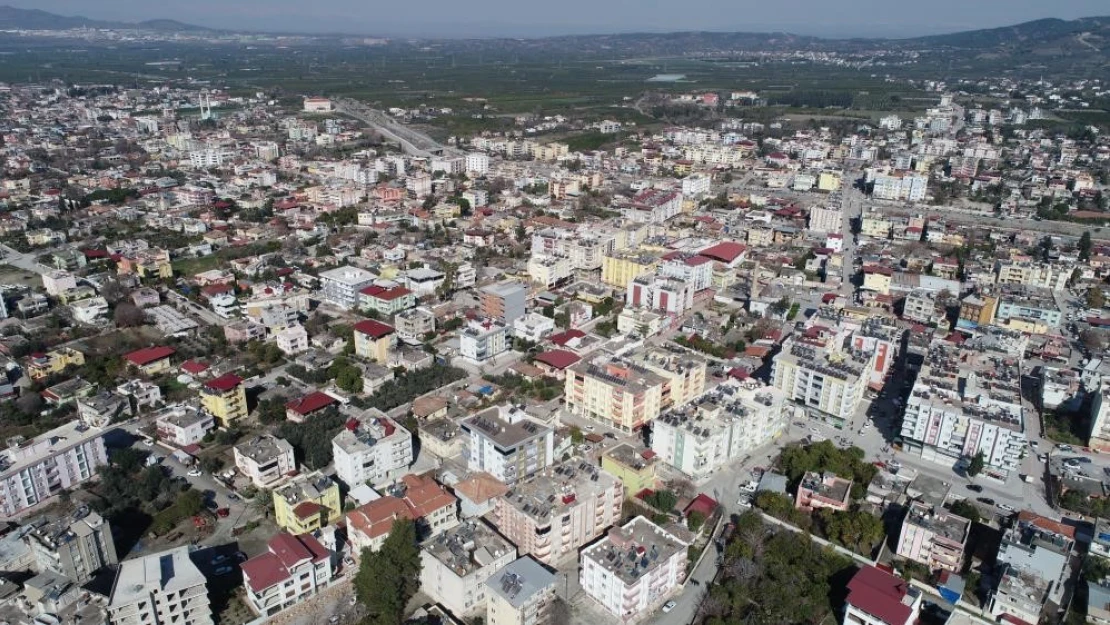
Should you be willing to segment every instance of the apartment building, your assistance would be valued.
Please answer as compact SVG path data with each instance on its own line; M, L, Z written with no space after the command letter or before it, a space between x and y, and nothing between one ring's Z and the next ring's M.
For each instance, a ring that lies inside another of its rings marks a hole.
M274 503L276 524L281 528L295 534L314 532L339 519L342 509L342 502L339 487L337 483L319 471L296 475L285 485L273 491L272 495Z
M906 404L901 433L905 450L920 454L922 458L950 465L963 458L970 458L981 452L987 466L987 473L1002 477L1018 469L1026 440L1024 433L1024 413L1031 408L1021 396L1021 377L1020 358L1024 350L1015 352L997 347L994 335L982 335L958 344L936 339L930 346Z
M528 272L530 280L547 288L551 288L571 278L574 274L574 268L569 258L551 255L541 255L533 254L530 258L528 264Z
M271 489L277 486L296 470L296 466L293 447L286 441L273 436L257 436L247 442L237 445L232 449L236 468L258 489Z
M545 625L552 621L551 607L555 600L557 576L530 557L524 556L512 562L493 574L486 582L487 607L485 621L489 625Z
M372 285L377 276L370 272L360 268L351 266L345 266L325 271L319 273L320 294L323 300L342 309L349 310L356 308L359 303L360 290Z
M580 582L582 590L617 619L635 620L659 609L676 591L686 576L688 544L640 515L622 526L611 528L606 536L581 552Z
M868 383L876 354L855 348L850 340L851 332L844 330L833 331L818 327L809 329L805 335L788 339L773 360L772 385L786 394L786 398L802 405L835 423L842 424L853 419Z
M532 255L556 256L568 258L573 270L594 271L602 268L604 257L615 249L615 237L607 233L576 233L554 229L537 230L532 236L531 247Z
M462 357L476 364L483 363L508 351L510 347L509 327L493 319L485 319L483 320L471 320L467 326L460 332L459 339L460 343L459 352Z
M394 328L381 322L371 319L365 319L355 324L353 328L354 346L354 352L357 356L383 364L388 362L390 351L396 344L397 337Z
M602 470L620 480L623 485L626 497L630 497L646 489L656 490L658 482L658 454L651 449L643 449L639 450L628 444L620 444L606 451L601 455L600 464Z
M311 534L294 535L286 532L279 532L268 541L266 551L243 562L241 566L247 603L256 614L263 617L269 617L306 601L330 585L334 574L331 553Z
M550 466L554 460L554 431L530 417L523 409L512 405L504 405L490 408L462 421L460 426L466 441L464 455L471 470L487 472L506 484L512 484Z
M593 359L580 361L567 369L565 392L566 407L575 414L599 421L609 426L629 433L656 419L663 409L662 394L668 380L654 371L625 359L600 356Z
M815 206L810 210L808 224L808 229L814 232L821 233L842 233L844 228L843 210L838 206Z
M604 284L625 290L631 282L638 276L654 272L659 263L659 257L654 254L637 250L622 250L612 252L603 256L602 261L602 272L601 279Z
M283 354L290 355L294 355L308 350L310 346L307 330L301 325L297 323L283 329L275 334L276 345Z
M45 353L33 353L28 357L26 365L26 374L33 380L41 380L51 375L60 373L70 366L82 366L85 362L85 357L83 353L70 347L60 347Z
M72 514L32 523L22 539L33 555L37 571L50 571L65 576L77 584L84 584L91 580L98 571L119 562L109 523L98 514L82 506Z
M696 480L704 478L780 436L786 425L784 393L778 389L763 385L753 378L742 382L732 381L722 384L685 406L665 413L652 423L651 449L659 459Z
M831 472L819 473L810 471L804 474L796 492L795 507L804 512L811 512L815 510L824 508L842 512L849 509L852 480L843 479Z
M421 307L406 310L395 315L393 321L396 334L399 340L408 344L417 344L422 343L426 334L434 332L436 328L435 315L431 310Z
M987 326L993 323L998 304L997 298L993 296L970 294L961 299L959 315L957 321L957 330L974 331L981 326Z
M631 205L622 212L630 221L638 223L653 223L660 224L680 214L682 210L683 196L682 192L666 189L648 188L640 192L632 198Z
M903 319L920 323L924 325L942 328L948 328L947 311L941 306L933 292L925 289L915 289L906 295L903 302Z
M503 282L484 287L479 290L479 307L482 315L506 325L510 325L517 319L525 315L528 295L528 287L523 284L512 282Z
M859 569L848 583L848 596L845 602L845 611L843 625L913 625L918 622L923 602L923 594L905 580L877 567L869 565Z
M495 499L493 512L489 518L499 532L515 544L521 555L531 555L541 562L553 566L602 534L605 529L619 521L625 491L620 480L581 458L575 457L513 484L510 491Z
M364 311L374 311L382 315L390 316L416 306L416 296L412 291L405 287L398 285L389 287L373 284L359 291L359 308Z
M997 555L997 562L1002 571L991 599L990 610L992 615L1008 621L1007 615L1025 622L1040 622L1051 604L1060 608L1066 605L1065 599L1072 572L1073 559L1079 558L1075 551L1076 528L1024 510L1004 533Z
M436 536L422 544L420 586L422 591L457 617L464 618L485 612L490 590L485 583L496 573L517 559L516 547L482 521L468 521Z
M965 547L969 534L971 523L968 519L958 516L939 506L934 507L920 501L911 501L899 534L896 550L896 554L927 566L932 570L941 569L957 573L962 569Z
M8 440L8 448L0 452L0 513L8 517L12 517L94 477L98 467L108 463L102 430L84 425L77 420L30 439L15 437Z
M213 619L204 576L190 557L188 545L123 561L116 576L107 607L109 622L113 625L212 625Z
M694 290L690 284L683 280L673 278L663 277L653 273L647 273L634 278L626 287L626 305L631 308L642 308L664 315L679 316L694 306Z
M1063 320L1063 313L1057 304L1052 290L1046 288L1023 285L1007 285L1000 287L998 295L998 305L995 318L999 320L1017 320L1041 323L1051 329L1059 328Z
M879 174L874 176L872 196L877 199L895 201L921 202L925 199L927 191L928 177L924 175L907 172L896 172L892 174Z
M165 409L159 412L156 418L156 430L159 440L177 447L185 447L201 442L207 433L215 429L216 425L215 419L212 415L188 405L177 405Z
M412 434L397 422L379 413L380 416L348 421L346 425L332 440L332 447L336 476L349 488L364 484L378 485L395 479L413 463L414 458Z
M226 428L248 415L248 407L243 380L237 375L229 373L204 382L201 388L200 393L203 408L219 422L220 426Z
M1054 291L1064 291L1075 267L1071 264L1063 263L1048 263L1033 261L1008 261L998 261L996 268L997 280L998 285L1022 285L1045 288Z

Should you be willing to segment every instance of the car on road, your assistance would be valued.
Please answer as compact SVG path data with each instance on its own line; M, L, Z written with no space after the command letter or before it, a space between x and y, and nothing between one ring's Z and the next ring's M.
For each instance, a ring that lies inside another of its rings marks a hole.
M1078 456L1068 459L1082 464L1089 464L1093 461L1089 458Z
M998 503L997 507L1008 512L1016 512L1016 509L1012 506L1008 504L1004 503Z
M203 475L203 472L199 469L194 468L188 471L187 474L190 477L199 477Z
M612 439L617 439L617 437L614 433L610 432L604 432L604 437Z
M1073 452L1074 448L1070 445L1064 444L1058 444L1057 449L1064 452Z
M677 605L677 601L671 600L667 602L662 606L662 613L668 613L674 609Z
M983 486L976 484L970 484L965 487L969 490L973 492L979 493L983 491Z
M979 502L988 505L995 505L995 501L991 498L987 497L978 497L977 500Z
M596 429L595 426L591 425L586 425L585 428L588 431L593 431Z

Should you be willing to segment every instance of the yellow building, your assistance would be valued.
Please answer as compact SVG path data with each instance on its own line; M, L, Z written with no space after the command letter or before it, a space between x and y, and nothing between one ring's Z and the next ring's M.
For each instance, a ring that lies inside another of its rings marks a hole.
M339 519L342 511L342 504L338 484L320 471L297 476L284 486L273 492L276 524L281 528L295 534L314 532Z
M27 366L27 374L33 380L39 380L54 374L61 373L68 366L80 366L86 362L83 353L68 347L62 347L43 354L31 354Z
M355 324L353 329L354 343L354 351L357 356L380 363L386 363L389 357L389 353L396 340L396 334L393 327L375 320L368 319Z
M880 214L866 214L862 217L861 226L861 234L868 237L886 239L890 238L891 226L890 220Z
M763 225L758 225L747 228L746 233L746 243L751 247L765 247L773 245L774 239L774 232L773 228Z
M171 357L175 354L175 350L167 346L155 346L141 349L125 354L124 358L127 363L136 368L143 374L152 376L169 371L172 367Z
M636 363L659 375L666 380L661 396L661 408L665 410L674 407L680 407L702 395L705 391L706 363L703 359L684 353L677 353L660 349L655 349L637 354L631 359Z
M819 191L834 192L841 190L842 185L842 178L840 172L824 171L818 176L817 187Z
M117 264L117 274L122 275L134 274L144 279L151 278L172 278L173 272L169 251L160 249L150 249L141 251L133 257L124 256L120 258Z
M654 271L658 263L658 257L638 250L637 251L619 252L604 256L602 260L602 282L618 288L625 289L633 279L641 275Z
M648 449L638 451L629 444L621 444L604 453L601 457L601 468L621 480L624 486L626 497L630 497L646 489L656 489L657 475L656 471L657 457L654 452Z
M889 268L880 266L865 266L863 269L864 274L863 289L873 291L885 295L889 295L892 282L893 271Z
M248 406L242 379L235 375L230 373L205 382L201 390L202 406L207 412L217 419L221 427L228 427L237 420L246 417L248 413Z

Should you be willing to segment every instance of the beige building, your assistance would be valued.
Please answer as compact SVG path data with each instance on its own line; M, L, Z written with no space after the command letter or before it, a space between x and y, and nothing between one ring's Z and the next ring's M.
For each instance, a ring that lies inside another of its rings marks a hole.
M550 608L555 599L556 575L530 557L525 556L518 559L497 572L486 581L488 602L485 621L487 625L542 625L553 622Z
M508 493L496 499L491 521L501 533L515 544L522 555L531 555L545 564L554 565L600 535L608 527L619 521L624 494L623 485L619 479L577 456L514 485Z
M256 488L269 489L283 482L287 476L296 470L293 447L287 442L274 436L257 436L249 441L234 447L233 452L236 467L244 476L248 477Z
M923 564L932 569L942 569L954 572L960 571L963 563L964 549L969 535L970 521L939 507L934 508L924 503L915 501L911 503L899 534L896 551L898 555Z
M597 602L613 616L628 621L635 620L660 608L676 591L686 576L688 543L641 516L633 519L620 528L611 528L606 537L583 550L581 555L580 582L583 591Z
M481 521L471 521L460 525L429 540L422 547L421 590L436 602L448 609L455 616L463 618L485 613L489 590L486 582L496 573L517 559L516 549L511 543Z
M206 578L190 558L189 547L184 546L122 562L114 583L107 608L111 625L211 625L213 621L206 585Z

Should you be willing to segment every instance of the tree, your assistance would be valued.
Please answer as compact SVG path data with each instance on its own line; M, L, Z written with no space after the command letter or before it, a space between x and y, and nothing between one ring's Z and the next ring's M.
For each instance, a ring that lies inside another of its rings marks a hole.
M1103 291L1098 286L1089 288L1086 294L1086 304L1088 308L1095 309L1101 309L1105 303L1105 297Z
M967 471L968 476L974 477L981 473L985 465L985 460L983 452L979 450L971 460L968 466Z
M706 518L702 512L695 510L687 514L687 523L688 527L691 531L696 532L705 524Z
M137 327L143 325L146 321L146 315L140 308L129 302L121 302L116 307L113 314L114 321L118 327Z
M1090 328L1083 330L1080 334L1080 339L1083 344L1088 350L1095 351L1103 349L1104 345L1103 339L1099 331Z
M394 522L389 534L379 550L375 552L368 548L363 551L359 570L354 579L356 599L367 608L368 614L363 623L370 625L400 625L403 621L406 604L418 589L421 566L420 550L417 545L416 525L409 519L399 519Z
M980 511L975 505L964 499L960 499L953 502L949 505L949 509L952 513L965 518L974 523L980 521L981 517Z
M1089 261L1092 249L1092 238L1089 231L1085 231L1081 236L1078 243L1078 259L1083 262Z

